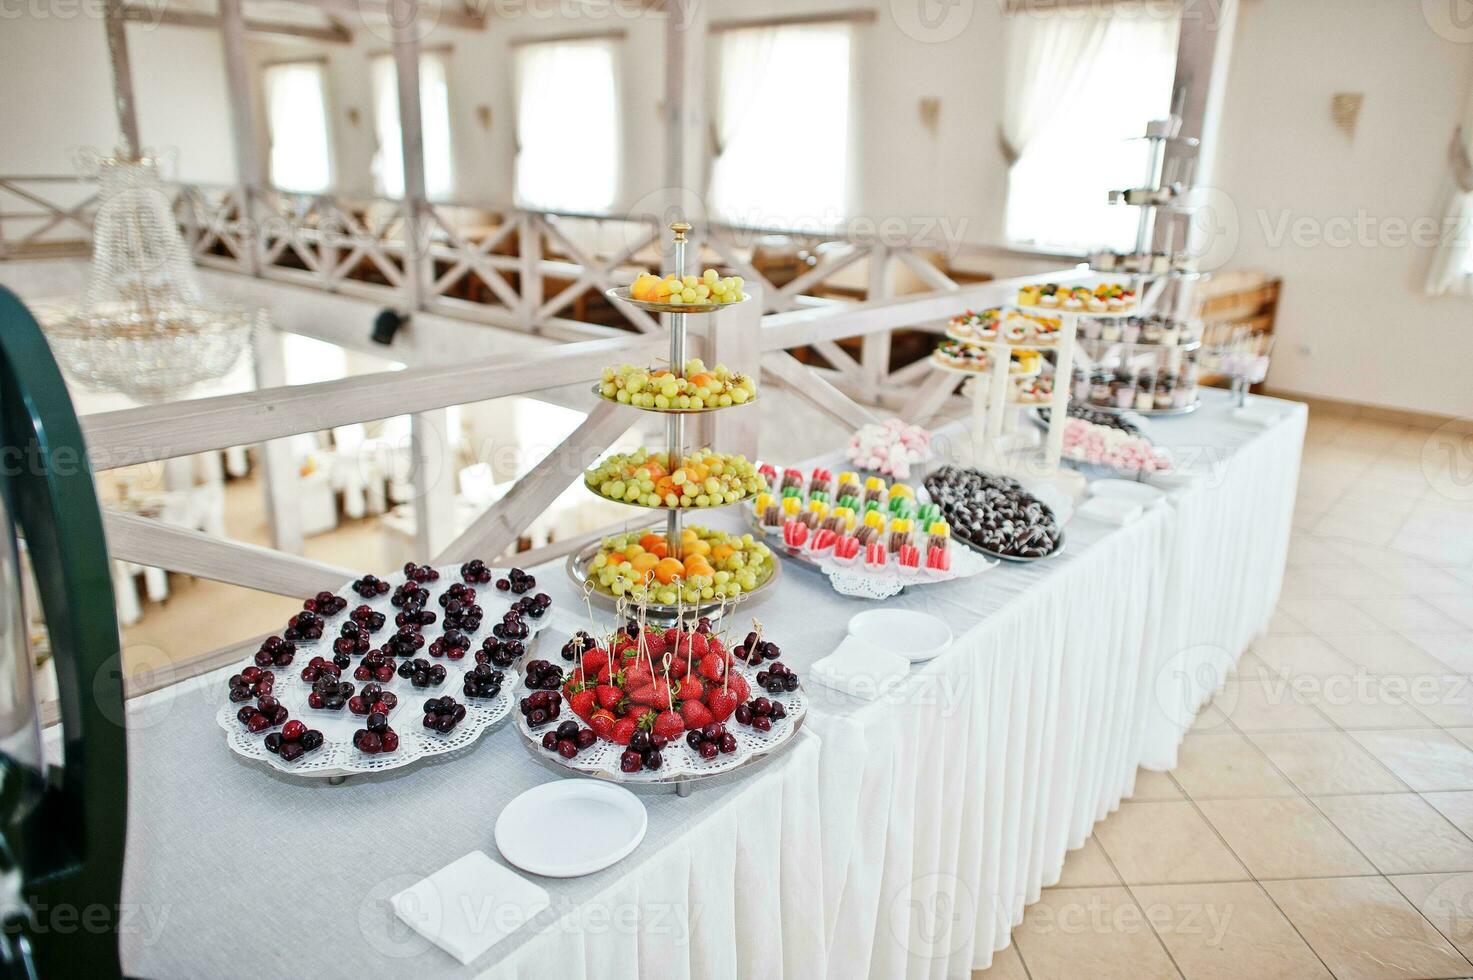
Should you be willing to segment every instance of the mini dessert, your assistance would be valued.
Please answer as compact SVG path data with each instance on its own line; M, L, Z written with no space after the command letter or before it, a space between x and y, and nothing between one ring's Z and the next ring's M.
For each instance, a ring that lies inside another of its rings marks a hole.
M834 559L842 564L852 563L858 556L860 549L860 541L855 537L846 535L837 539L834 545L833 552Z
M809 527L800 520L793 519L786 522L783 526L783 541L790 548L800 548L808 539Z
M815 553L822 553L832 549L837 542L838 536L834 530L824 528L816 531L812 534L809 544L809 549Z
M865 545L865 566L872 569L882 568L886 565L888 553L886 546L877 540Z
M1020 558L1044 558L1057 550L1062 534L1051 510L1010 479L947 466L926 480L926 487L931 496L941 507L954 534L990 553Z
M902 570L914 570L919 568L921 557L919 549L907 539L897 550L897 558Z
M950 339L941 342L933 354L938 363L951 368L966 371L982 372L988 370L991 362L985 348Z

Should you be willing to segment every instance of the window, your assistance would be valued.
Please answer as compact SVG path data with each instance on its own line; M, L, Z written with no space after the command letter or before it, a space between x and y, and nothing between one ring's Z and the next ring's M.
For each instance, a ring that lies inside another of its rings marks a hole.
M320 193L327 190L331 182L331 160L325 90L325 72L322 63L294 62L267 65L263 78L266 96L270 150L270 172L272 183L280 189L308 193Z
M603 39L522 44L516 51L517 115L516 198L519 205L534 209L590 213L607 212L615 203L618 191L620 140L613 43Z
M1165 15L1160 7L1138 8L1119 5L1111 8L1029 10L1010 17L1008 87L1002 136L1005 149L1017 155L1009 176L1006 228L1009 241L1082 250L1100 247L1131 249L1134 244L1139 208L1107 204L1107 191L1142 185L1150 146L1141 138L1149 121L1169 115L1180 13Z
M421 126L425 176L425 192L429 199L444 199L451 195L453 188L452 154L446 58L440 52L422 52L420 58L420 80ZM398 199L404 196L404 176L396 65L391 55L380 55L373 58L372 69L374 97L374 115L377 147L372 166L376 190L382 196Z
M844 23L730 29L719 34L716 122L718 142L711 183L711 207L722 220L753 227L832 228L842 223L848 214L850 173L850 93L852 28Z

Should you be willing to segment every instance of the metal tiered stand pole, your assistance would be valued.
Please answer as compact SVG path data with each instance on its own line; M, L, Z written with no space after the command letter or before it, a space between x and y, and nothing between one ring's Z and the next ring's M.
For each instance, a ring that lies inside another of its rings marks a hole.
M670 369L677 377L684 378L687 322L688 313L671 313L670 318ZM684 414L675 413L667 417L667 436L668 468L673 472L683 455L684 433ZM677 220L670 227L673 234L673 263L675 276L682 277L685 273L685 253L691 224ZM682 513L678 507L667 512L667 551L675 559L683 559L682 532Z

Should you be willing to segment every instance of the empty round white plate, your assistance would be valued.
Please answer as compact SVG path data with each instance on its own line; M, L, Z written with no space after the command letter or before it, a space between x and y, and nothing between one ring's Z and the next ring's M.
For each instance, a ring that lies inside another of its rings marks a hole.
M545 783L520 794L505 807L497 819L494 834L497 847L509 863L527 872L548 877L574 877L598 872L624 858L640 844L647 830L647 809L631 791L613 784L588 778L570 778Z
M1149 508L1164 498L1165 494L1158 488L1138 482L1124 480L1106 479L1089 483L1089 492L1091 496L1120 500L1139 505L1144 508Z
M923 662L934 658L944 652L952 643L952 633L945 622L932 615L912 611L882 608L862 612L849 619L848 633L873 646L898 654L913 663Z

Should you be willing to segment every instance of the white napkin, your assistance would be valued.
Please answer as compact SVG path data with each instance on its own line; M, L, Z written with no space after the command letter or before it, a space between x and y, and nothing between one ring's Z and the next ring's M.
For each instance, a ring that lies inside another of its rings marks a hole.
M851 634L843 640L834 652L815 662L810 669L810 677L828 687L865 700L874 700L908 677L911 664L906 658L894 652L877 647Z
M485 852L473 851L390 898L395 914L414 930L440 946L462 964L469 964L551 904L547 891L492 860Z
M1092 497L1077 508L1077 516L1113 525L1124 526L1138 519L1143 511L1141 505L1121 499L1108 497Z

